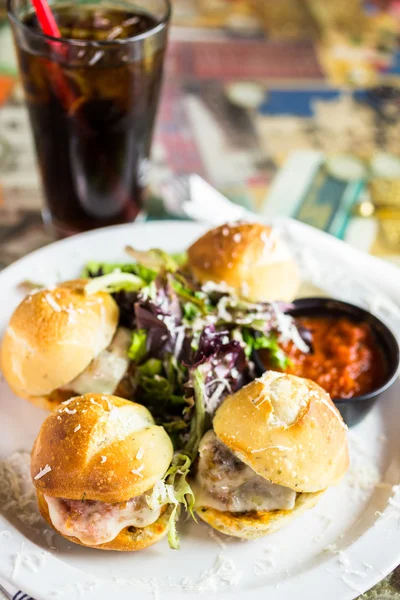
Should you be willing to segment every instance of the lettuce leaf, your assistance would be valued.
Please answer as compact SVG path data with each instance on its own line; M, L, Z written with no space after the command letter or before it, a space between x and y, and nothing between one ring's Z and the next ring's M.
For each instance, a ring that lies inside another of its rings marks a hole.
M119 271L125 273L130 273L136 275L147 283L149 283L154 280L157 275L157 272L138 263L111 263L91 261L87 263L82 272L81 277L86 278L95 278L100 276L109 274L115 271Z
M259 332L255 335L251 333L248 329L244 329L242 333L244 341L246 345L245 352L248 357L250 357L253 351L257 351L261 349L265 349L269 351L269 355L272 365L282 370L284 370L290 366L291 362L287 355L279 345L277 336L274 332L267 335L262 334Z
M184 266L187 262L187 253L185 252L181 252L179 253L174 253L170 255L178 266L180 268Z
M174 506L169 519L168 528L168 538L169 544L172 549L179 549L180 545L176 526L176 522L179 516L182 505L195 521L194 509L195 497L190 485L187 480L192 460L186 454L176 454L173 458L171 465L166 474L163 480L156 483L150 495L145 496L148 505L152 510L156 510L161 507L171 503Z
M128 254L139 264L143 265L143 266L158 272L162 270L174 272L179 268L179 264L174 257L163 250L156 248L145 251L140 251L128 246L125 249Z
M171 277L171 284L173 289L179 297L182 302L189 302L197 308L200 314L207 315L211 309L209 299L205 293L191 286L189 280L183 275L179 273L174 273Z
M151 407L154 412L154 416L162 416L165 412L165 404L177 405L186 404L184 395L178 393L179 387L176 383L175 375L171 373L166 374L162 359L149 358L149 359L137 367L135 373L133 381L137 394L138 401L146 405Z
M96 293L101 291L111 293L122 291L136 291L143 287L145 283L141 278L134 274L118 271L113 271L113 272L91 279L85 286L85 294L91 294Z
M184 449L184 451L193 461L197 455L198 447L206 429L205 395L205 383L203 374L200 367L196 367L191 374L191 379L194 392L194 415L191 416L189 437Z
M201 311L198 306L196 306L192 301L188 301L183 304L183 316L187 323L190 323L194 321L194 319L202 314Z
M128 355L130 359L134 362L138 363L146 356L147 350L146 344L147 340L147 334L146 330L142 329L137 329L132 332L132 339L131 344L128 350Z

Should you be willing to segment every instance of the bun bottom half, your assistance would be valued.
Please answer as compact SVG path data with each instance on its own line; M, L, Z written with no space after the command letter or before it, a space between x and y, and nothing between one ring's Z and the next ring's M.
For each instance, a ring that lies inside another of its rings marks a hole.
M231 536L250 540L265 536L273 533L307 510L315 506L325 490L313 493L306 493L298 494L293 510L256 511L247 513L224 512L208 507L196 507L196 512L200 518L212 527L222 533Z
M47 395L41 396L20 396L28 401L37 407L51 412L59 407L61 403L65 402L71 398L80 396L80 394L72 390L64 389L56 389ZM124 399L133 399L133 389L128 376L122 378L113 394L114 395Z
M127 527L120 532L113 540L104 544L96 545L88 545L81 542L78 538L71 536L67 536L58 531L51 521L46 500L40 490L36 490L39 508L41 514L51 527L60 535L69 541L79 545L101 550L126 551L128 552L142 550L154 544L160 540L167 534L169 520L173 507L169 504L156 522L143 528Z
M51 412L59 407L61 403L75 396L79 396L80 395L72 391L56 389L48 395L44 396L24 396L24 398L37 407Z

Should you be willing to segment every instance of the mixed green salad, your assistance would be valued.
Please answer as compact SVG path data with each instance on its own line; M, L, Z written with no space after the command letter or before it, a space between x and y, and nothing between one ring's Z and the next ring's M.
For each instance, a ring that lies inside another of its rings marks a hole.
M170 523L169 541L173 548L178 546L175 524L178 507L182 503L192 513L194 497L187 479L192 464L196 457L201 438L211 426L213 414L226 396L236 391L257 376L252 356L255 350L268 349L270 364L284 370L288 360L278 342L290 339L300 346L304 346L305 342L291 317L285 313L289 306L282 303L253 303L240 298L225 286L209 282L203 286L195 280L187 268L185 255L170 255L159 249L142 252L127 248L131 261L119 264L96 262L88 262L81 275L90 280L86 286L87 294L105 290L112 294L120 309L120 325L131 330L129 381L131 399L146 406L151 412L157 424L162 425L171 437L175 451L175 457L162 485L155 489L148 501L152 506L168 501L175 506Z

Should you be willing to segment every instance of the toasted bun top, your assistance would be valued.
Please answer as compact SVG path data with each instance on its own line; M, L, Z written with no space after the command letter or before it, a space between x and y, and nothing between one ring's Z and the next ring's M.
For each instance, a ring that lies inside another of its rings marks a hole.
M33 447L31 461L31 474L34 485L46 495L65 498L95 500L111 503L126 501L147 491L164 476L172 460L173 450L170 438L162 427L156 426L150 412L143 406L117 397L97 394L88 394L67 400L45 420Z
M268 371L261 378L254 381L226 399L217 411L213 422L214 430L218 438L259 475L277 484L289 487L299 492L316 492L324 489L340 480L348 468L348 445L345 425L340 414L325 391L312 381L291 375Z
M96 356L110 344L118 324L119 312L118 306L109 294L101 292L87 295L84 289L86 280L77 280L63 283L51 290L45 289L26 297L14 311L5 333L1 348L1 363L2 371L12 390L18 395L23 397L49 395L54 390L67 384L83 371Z
M195 242L188 250L188 265L197 279L202 283L209 281L225 284L232 289L240 296L255 302L260 301L289 301L293 300L299 288L300 280L297 267L286 244L271 227L260 223L237 223L223 225L208 232Z

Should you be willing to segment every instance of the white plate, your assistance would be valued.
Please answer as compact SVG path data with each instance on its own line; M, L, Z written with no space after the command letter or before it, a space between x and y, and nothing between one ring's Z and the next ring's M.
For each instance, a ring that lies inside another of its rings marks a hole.
M205 525L189 523L182 526L181 551L169 551L166 540L138 554L95 551L72 545L54 534L52 543L57 550L49 549L50 536L41 522L33 529L24 525L8 513L0 518L0 574L39 600L67 599L106 600L113 597L159 598L163 600L197 600L202 592L210 599L297 600L344 600L354 598L380 580L400 562L400 491L392 488L400 479L398 425L400 417L399 382L397 382L374 408L365 420L350 432L352 469L340 485L328 491L316 507L276 534L254 542L242 542L217 535ZM9 316L21 297L16 285L26 278L48 282L76 276L87 260L120 260L124 258L123 247L128 243L142 249L157 246L170 251L181 251L205 229L201 224L180 222L158 222L115 227L85 234L48 246L19 261L0 274L0 330L4 329ZM305 278L329 293L371 309L400 334L400 276L396 268L352 249L343 243L304 225L290 221L279 221L295 252ZM0 382L0 457L5 457L18 450L29 450L46 413L11 395L5 383Z

